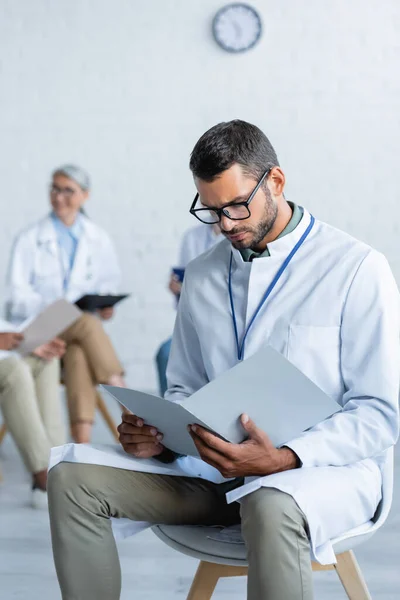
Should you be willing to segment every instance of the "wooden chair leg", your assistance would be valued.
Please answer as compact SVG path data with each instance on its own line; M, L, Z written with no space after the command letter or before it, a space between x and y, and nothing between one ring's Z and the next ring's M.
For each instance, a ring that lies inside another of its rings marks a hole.
M313 571L320 571L336 569L339 577L349 599L350 600L372 600L360 568L352 551L348 551L341 554L337 555L337 565L323 565L313 562L312 565ZM198 568L187 598L187 600L210 600L217 584L219 579L223 577L246 576L248 571L247 567L239 567L223 565L201 561Z
M337 563L335 567L342 584L348 596L349 600L373 600L369 592L361 571L354 554L352 551L348 551L341 554L337 555Z
M315 573L315 571L319 571L334 570L335 568L334 564L322 565L321 564L316 562L312 562L312 569Z
M104 400L99 391L97 391L97 407L108 427L111 433L117 442L119 442L119 436L116 425L108 409Z
M222 577L247 576L247 567L238 567L218 564L201 561L198 568L187 598L187 600L210 600L212 596L219 579Z
M0 444L2 443L5 436L7 432L7 428L5 424L3 423L0 428Z

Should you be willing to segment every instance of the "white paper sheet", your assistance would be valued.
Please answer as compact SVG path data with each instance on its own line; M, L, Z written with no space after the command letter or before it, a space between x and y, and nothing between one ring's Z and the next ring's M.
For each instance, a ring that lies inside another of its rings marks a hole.
M174 476L198 477L218 484L227 481L216 469L199 459L187 456L179 458L172 463L165 464L155 459L141 459L128 455L121 446L109 445L94 445L69 443L65 445L52 448L49 464L49 470L61 462L67 462L100 465L140 472L153 473Z
M23 356L29 354L38 347L52 340L69 327L83 314L75 305L63 299L59 299L45 308L42 312L28 319L14 329L24 335L24 339L16 351Z
M66 462L99 465L135 471L175 476L198 477L218 484L228 481L217 470L198 459L188 456L180 458L169 464L164 464L153 459L138 459L125 453L122 447L110 445L91 445L70 443L65 445L52 448L49 463L49 470L61 462ZM151 526L151 523L133 521L126 518L111 518L113 533L116 540L124 539L141 531Z
M129 410L140 417L164 434L163 445L178 453L199 456L187 428L188 424L199 423L232 443L241 443L245 438L245 432L241 426L239 418L242 413L247 413L258 426L268 434L273 444L278 447L297 437L304 431L324 420L340 409L339 405L326 394L291 363L271 347L267 346L251 357L233 367L195 393L182 404L167 401L161 398L138 391L107 386L102 387Z

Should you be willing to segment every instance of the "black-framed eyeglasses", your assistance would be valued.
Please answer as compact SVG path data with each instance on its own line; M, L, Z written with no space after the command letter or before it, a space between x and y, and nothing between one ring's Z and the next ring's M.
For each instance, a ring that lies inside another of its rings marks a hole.
M64 197L71 198L76 192L77 191L69 187L66 187L62 188L54 184L50 186L50 193L52 196L56 196L59 194L63 195Z
M249 218L251 214L249 206L263 182L271 171L269 167L264 173L247 200L242 202L233 202L221 208L206 208L204 207L196 208L199 198L199 193L197 193L192 204L189 212L199 220L206 224L215 224L220 222L222 215L223 215L232 220L244 220Z

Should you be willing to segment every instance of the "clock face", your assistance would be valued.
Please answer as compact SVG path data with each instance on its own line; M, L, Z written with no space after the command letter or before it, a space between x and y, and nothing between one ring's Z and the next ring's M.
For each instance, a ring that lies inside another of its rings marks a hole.
M261 19L255 9L246 4L240 3L235 3L224 7L218 11L213 21L213 35L218 44L225 50L231 52L242 52L247 50L254 46L261 37L262 27Z

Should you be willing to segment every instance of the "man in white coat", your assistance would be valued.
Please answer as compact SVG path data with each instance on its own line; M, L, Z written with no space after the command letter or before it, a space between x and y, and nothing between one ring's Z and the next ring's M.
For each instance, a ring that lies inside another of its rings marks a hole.
M168 369L168 400L182 400L268 343L289 359L342 406L341 411L277 449L247 414L241 419L249 438L240 445L228 444L193 423L192 436L203 459L232 481L218 485L195 478L184 478L132 472L101 466L61 463L50 472L50 511L55 561L64 600L118 600L120 592L120 570L109 517L122 517L154 523L197 524L241 524L249 561L248 596L250 600L309 600L313 597L310 552L322 563L335 561L330 539L373 518L381 498L382 470L398 434L399 348L399 301L397 288L385 258L367 245L315 219L305 209L287 202L284 196L285 177L271 143L258 128L240 120L217 125L203 135L193 149L190 165L198 192L190 212L207 223L218 223L227 239L193 261L186 270ZM139 416L125 415L119 429L123 449L137 457L157 457L166 461L168 451L162 446L162 432L144 424Z

